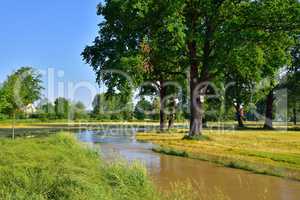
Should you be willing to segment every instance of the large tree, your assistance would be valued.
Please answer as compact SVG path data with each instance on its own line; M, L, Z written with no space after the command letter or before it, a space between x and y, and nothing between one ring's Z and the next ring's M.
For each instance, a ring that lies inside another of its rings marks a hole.
M98 6L98 14L104 17L104 22L100 24L100 36L96 38L92 46L87 46L82 54L85 61L93 67L97 75L98 81L103 81L108 88L108 92L112 93L117 91L126 96L131 97L130 93L144 82L147 82L155 87L160 100L160 129L164 130L165 118L164 111L165 107L166 85L168 81L176 80L175 75L182 74L179 63L180 57L180 53L182 53L183 35L177 34L182 27L176 26L177 22L178 18L172 15L177 14L168 8L170 1L154 0L142 1L138 0L130 1L118 1L107 0L104 5ZM117 71L123 73L114 73Z
M234 105L238 122L240 127L243 127L243 111L253 105L254 105L262 98L266 98L266 108L265 127L272 128L273 109L274 97L274 92L279 84L280 82L280 69L289 64L289 48L292 44L292 39L290 38L288 33L280 32L270 34L265 31L258 39L259 42L254 43L250 41L243 46L241 46L230 53L226 60L230 67L227 67L225 75L225 82L232 85L226 90L227 103Z
M281 33L272 35L273 37L266 38L265 52L265 57L264 55L266 61L263 67L263 78L269 79L269 85L265 88L266 94L265 99L266 103L265 114L265 119L264 128L269 129L273 129L274 107L274 102L276 98L275 92L279 88L282 81L281 74L281 69L285 68L290 65L290 54L289 50L293 44L292 38L288 32L281 31Z

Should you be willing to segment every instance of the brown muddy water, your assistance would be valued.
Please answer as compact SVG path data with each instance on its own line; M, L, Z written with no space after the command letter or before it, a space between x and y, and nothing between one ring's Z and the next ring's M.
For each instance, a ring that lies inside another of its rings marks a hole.
M122 158L130 162L137 160L143 163L147 168L149 173L157 187L162 191L170 189L170 184L176 182L185 182L189 181L194 183L194 185L200 185L209 189L199 190L203 192L211 192L216 190L220 191L226 196L233 200L300 200L300 182L285 179L271 176L254 174L246 171L222 167L208 162L179 157L164 155L152 152L151 149L153 145L149 143L142 143L135 140L134 134L135 130L110 129L101 131L84 131L78 134L78 138L83 142L87 142L100 149L104 159L109 161Z

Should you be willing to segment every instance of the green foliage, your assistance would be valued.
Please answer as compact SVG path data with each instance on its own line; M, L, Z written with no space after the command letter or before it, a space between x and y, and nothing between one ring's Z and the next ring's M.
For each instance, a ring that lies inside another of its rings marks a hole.
M22 109L28 105L33 103L39 99L41 95L41 90L43 89L41 85L42 81L41 80L41 75L32 68L30 67L22 67L15 72L8 76L6 81L3 84L0 91L1 95L1 102L2 102L0 107L3 112L11 115L17 111L22 111Z
M145 1L136 0L132 1L116 1L106 0L105 4L98 6L98 15L104 16L104 22L100 24L99 36L95 40L93 46L87 46L82 54L84 60L92 66L97 75L97 79L100 84L102 80L108 89L108 93L119 93L127 98L134 89L140 89L142 93L149 95L166 95L161 93L164 86L163 82L176 80L177 81L183 78L183 70L186 66L182 64L186 60L182 60L184 52L184 35L181 33L184 28L181 23L183 19L178 16L174 11L173 7L169 10L170 2L153 0ZM155 88L149 88L148 85L139 85L145 82L152 84Z
M9 107L8 106L7 98L4 90L2 86L0 86L0 112L3 116L3 114L5 110L5 108Z
M287 88L288 90L288 99L289 113L290 119L296 123L299 118L300 106L300 92L299 94L300 88L300 37L299 35L295 37L296 43L294 46L291 51L292 62L290 66L288 68L288 72L286 76L286 81L280 85L283 88Z
M108 89L108 93L115 93L119 92L126 97L130 96L135 83L141 76L139 72L138 67L142 61L138 54L138 48L140 42L137 38L142 38L139 33L143 28L138 26L138 22L143 18L142 13L138 13L139 9L145 4L137 0L133 1L107 0L104 5L99 5L97 14L104 17L104 22L99 25L100 30L99 35L94 41L93 45L85 48L82 54L84 60L92 66L97 76L97 80L100 84L102 80ZM132 81L128 79L128 77L124 73L131 76ZM138 31L133 31L134 30L140 30Z
M56 117L55 108L53 104L53 103L47 101L49 100L44 100L42 101L41 101L39 105L37 107L37 111L35 115L34 116L43 120L55 119Z
M70 101L62 97L60 97L56 99L54 103L54 107L56 116L58 119L68 119L70 116L71 109L71 105Z
M150 102L143 97L138 101L138 102L135 107L134 112L134 117L139 120L143 120L147 118L149 119L150 115L149 113L152 111L152 106Z
M88 117L88 116L85 106L82 102L78 101L78 102L73 103L72 108L73 117L75 120L80 119L84 119Z
M160 199L158 193L154 189L151 182L148 178L146 170L141 164L137 163L132 163L131 165L127 165L123 163L115 163L108 166L104 169L103 174L105 181L112 189L112 199L128 200L132 200L147 199L156 200Z
M55 100L54 104L45 100L46 101L41 101L37 108L37 112L32 116L43 120L56 119L70 119L75 120L84 119L88 118L88 114L86 110L85 106L82 102L78 101L73 103L66 99L60 97Z
M111 95L103 93L102 94L98 94L94 97L93 104L93 108L92 115L94 118L108 120L128 120L132 119L133 105L131 99L126 97L124 99L123 95L117 94Z

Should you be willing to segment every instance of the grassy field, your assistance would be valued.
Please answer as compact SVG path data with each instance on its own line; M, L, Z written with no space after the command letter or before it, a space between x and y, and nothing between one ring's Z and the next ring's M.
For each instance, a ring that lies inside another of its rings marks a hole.
M160 146L153 149L154 151L167 154L188 157L201 160L209 161L229 167L243 169L257 173L273 175L293 179L300 181L300 132L291 131L287 132L263 131L224 131L219 133L205 132L203 140L198 141L182 139L187 130L182 130L164 134L150 133L139 133L137 136L137 140L150 141Z

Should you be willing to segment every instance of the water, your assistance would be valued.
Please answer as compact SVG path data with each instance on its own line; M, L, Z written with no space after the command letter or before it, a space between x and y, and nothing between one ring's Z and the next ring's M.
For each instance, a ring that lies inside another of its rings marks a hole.
M281 178L264 175L260 175L236 169L225 168L208 162L179 157L158 154L151 151L152 144L148 143L142 143L135 140L134 135L135 130L113 129L98 131L82 131L78 136L81 141L93 144L95 148L101 149L104 160L112 160L122 158L130 161L138 160L144 164L147 168L151 177L159 189L167 191L170 187L170 183L178 181L182 182L190 180L198 185L203 185L207 188L213 189L216 188L233 200L254 200L258 199L271 200L300 200L300 182L288 180Z

